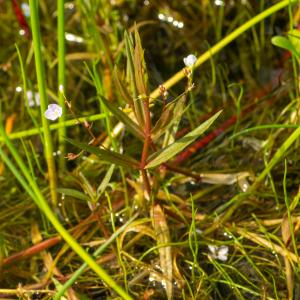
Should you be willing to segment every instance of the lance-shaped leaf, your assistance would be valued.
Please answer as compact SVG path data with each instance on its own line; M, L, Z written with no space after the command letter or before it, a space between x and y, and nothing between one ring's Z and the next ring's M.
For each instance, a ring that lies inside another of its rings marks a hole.
M217 113L209 119L204 122L199 126L195 129L170 145L163 149L153 154L149 157L148 163L145 167L146 169L155 167L167 161L173 157L194 141L196 139L204 132L208 129L218 116L220 115L221 111Z
M125 45L127 60L127 69L131 85L133 96L135 99L138 95L135 82L134 67L134 53L133 44L131 39L127 32L125 30L124 37Z
M184 111L186 96L185 94L181 96L178 100L176 99L167 105L161 116L156 123L153 129L152 130L152 140L156 140L169 128L176 122L180 119Z
M129 104L132 109L133 109L133 100L124 84L123 83L120 77L119 71L118 70L116 66L114 69L113 76L114 82L116 85L116 87L120 95L124 101Z
M112 165L111 165L104 177L101 183L97 189L97 195L96 202L99 199L106 189L111 179L115 166L114 164Z
M139 162L133 158L122 154L108 150L101 149L97 147L95 147L67 138L65 138L68 142L79 148L88 152L94 154L103 160L121 166L135 169L139 169Z
M67 196L70 196L77 199L88 202L89 201L91 200L90 197L82 192L78 191L74 189L64 188L56 188L57 192L63 194Z
M134 62L135 58L135 52L133 47L133 43L131 39L131 37L126 31L124 35L124 36L126 52L127 56L127 68L131 85L132 93L134 99L134 108L135 114L137 118L138 123L142 126L144 126L145 122L145 114L143 105L142 101L138 98L138 94L136 81L135 70Z
M142 95L146 95L148 94L147 87L147 83L148 79L146 69L146 64L144 58L144 51L142 47L140 37L136 28L135 29L135 42L134 57L135 77L137 89L139 94Z
M114 104L111 102L107 100L102 96L100 95L102 103L110 110L113 115L117 117L118 120L125 124L125 125L130 132L138 138L142 140L143 142L144 138L144 135L142 131L138 125L128 117L129 116L125 113Z

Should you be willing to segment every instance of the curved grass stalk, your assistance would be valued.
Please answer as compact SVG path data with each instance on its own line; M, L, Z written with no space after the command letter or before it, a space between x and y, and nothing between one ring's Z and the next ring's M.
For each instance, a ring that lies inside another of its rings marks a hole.
M61 154L59 158L59 166L61 171L63 171L65 167L65 151L66 153L65 147L66 127L63 125L65 121L65 115L66 109L64 103L64 94L60 91L65 89L65 70L66 66L65 61L65 27L64 4L65 0L57 0L57 29L58 51L58 99L59 104L62 108L63 113L60 119L59 117L59 123L62 126L58 128L59 145L59 149Z
M82 122L87 121L95 121L100 120L106 117L105 114L101 113L103 114L98 114L85 117L82 117L65 121L61 123L57 123L49 125L50 131L51 131L59 129L61 126L68 127L74 126L78 125L78 121ZM33 128L26 130L12 133L8 135L9 139L14 140L12 139L17 139L24 138L39 134L39 133L44 132L44 128L42 127L38 127L40 128ZM4 141L4 137L0 136L0 141Z
M0 155L15 176L34 201L39 208L45 215L52 224L57 231L73 250L76 254L80 256L83 260L99 277L122 297L122 299L129 300L133 299L97 264L94 260L78 243L69 233L63 226L56 217L45 199L36 182L31 176L29 171L27 167L16 149L7 136L3 127L2 122L0 125L0 134L4 137L4 141L6 145L10 151L13 157L20 169L23 174L23 177L15 166L13 162L8 158L0 146Z
M194 66L194 69L199 67L205 62L213 57L217 53L246 31L273 14L278 11L289 5L297 4L298 0L284 0L274 5L260 13L239 27L229 34L219 42L217 43L198 58ZM169 89L176 84L186 76L183 69L182 69L162 84L166 89ZM117 136L124 129L124 125L122 123L118 123L112 132ZM157 98L160 94L160 88L156 88L150 95L150 102ZM105 143L106 147L109 142L106 140Z
M265 168L258 177L250 188L250 192L251 191L255 190L257 186L261 183L271 170L279 161L287 151L290 147L300 136L300 127L298 127L285 141L281 146L276 152Z
M194 69L197 68L225 47L242 34L255 25L276 12L282 9L290 4L294 4L298 2L298 0L285 0L276 4L260 13L239 27L229 34L219 42L217 43L198 58L194 66ZM182 69L165 82L164 81L163 85L166 89L170 88L186 76L183 69ZM160 94L159 87L150 94L150 99L156 99Z
M47 119L43 115L47 108L48 100L47 102L46 86L45 71L44 64L42 58L42 44L41 39L39 19L38 12L38 2L35 0L29 0L30 8L30 14L32 33L34 52L36 73L40 98L40 103L41 115L44 138L45 157L47 164L52 205L53 207L57 207L57 194L56 190L57 186L57 181L56 168L53 155L53 146L49 127L49 123Z

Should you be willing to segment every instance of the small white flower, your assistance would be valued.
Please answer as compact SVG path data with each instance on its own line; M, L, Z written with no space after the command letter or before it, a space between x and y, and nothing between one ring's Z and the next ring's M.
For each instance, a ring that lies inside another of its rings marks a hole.
M28 4L27 3L23 3L21 4L21 8L23 12L23 14L27 17L31 16L30 15L30 8Z
M194 67L192 66L196 63L197 59L195 55L191 54L189 55L183 59L184 63L186 67Z
M29 107L40 106L40 96L38 92L33 93L31 90L28 90L27 93L28 105Z
M222 261L227 261L228 257L228 253L229 249L227 246L222 246L218 247L214 245L208 245L208 247L211 253L211 257L218 259Z
M50 104L49 106L48 104L48 109L45 111L44 116L48 119L53 121L59 118L62 114L62 107L56 104Z

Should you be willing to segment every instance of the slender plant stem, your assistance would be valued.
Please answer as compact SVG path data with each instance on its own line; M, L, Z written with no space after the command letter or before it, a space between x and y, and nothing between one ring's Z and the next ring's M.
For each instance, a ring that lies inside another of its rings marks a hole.
M142 176L148 196L150 197L151 193L151 187L148 176L147 171L144 169L146 165L149 151L149 148L151 144L151 119L149 105L149 99L147 96L147 98L143 100L143 104L145 113L145 123L144 134L145 138L142 152L141 163L140 165L141 169Z
M40 97L40 101L41 115L44 137L45 158L47 163L49 180L51 198L53 207L57 207L57 191L56 193L57 186L56 169L53 154L53 147L49 125L48 120L44 117L44 113L46 110L48 102L47 99L46 88L45 71L44 64L42 58L42 44L41 39L39 19L38 10L38 2L35 0L29 0L30 8L30 15L32 32L33 44L35 60L35 64L38 86Z
M59 143L59 149L61 154L59 158L59 166L61 171L63 171L65 167L65 151L66 153L65 147L66 127L62 125L65 120L65 115L66 109L64 103L64 96L61 90L62 88L65 93L65 70L66 66L65 61L65 29L64 4L64 0L57 0L57 13L58 11L57 20L57 26L58 56L58 94L59 104L62 108L63 112L59 122L62 126L58 129Z
M56 217L45 199L36 182L32 177L27 167L22 159L19 154L17 150L8 138L3 127L2 122L0 125L0 133L4 138L5 143L23 174L25 179L16 168L13 162L12 163L0 147L0 155L12 172L32 198L34 201L54 227L61 236L68 244L83 260L100 278L120 295L122 299L131 300L132 298L98 265L94 260L77 242L69 233L63 226Z

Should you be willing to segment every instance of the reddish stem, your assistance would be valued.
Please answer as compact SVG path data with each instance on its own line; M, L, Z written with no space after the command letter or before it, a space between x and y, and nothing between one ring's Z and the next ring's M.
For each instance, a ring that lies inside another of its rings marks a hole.
M12 5L16 16L20 27L25 31L25 35L29 38L31 36L29 27L27 23L26 19L23 13L18 4L17 0L12 0Z
M149 100L150 99L146 98L143 103L145 112L145 125L144 134L145 138L142 153L141 161L140 165L142 176L146 191L147 191L149 198L151 194L151 187L147 173L146 169L145 168L147 161L149 150L149 148L152 142L151 141L151 119L149 107Z

